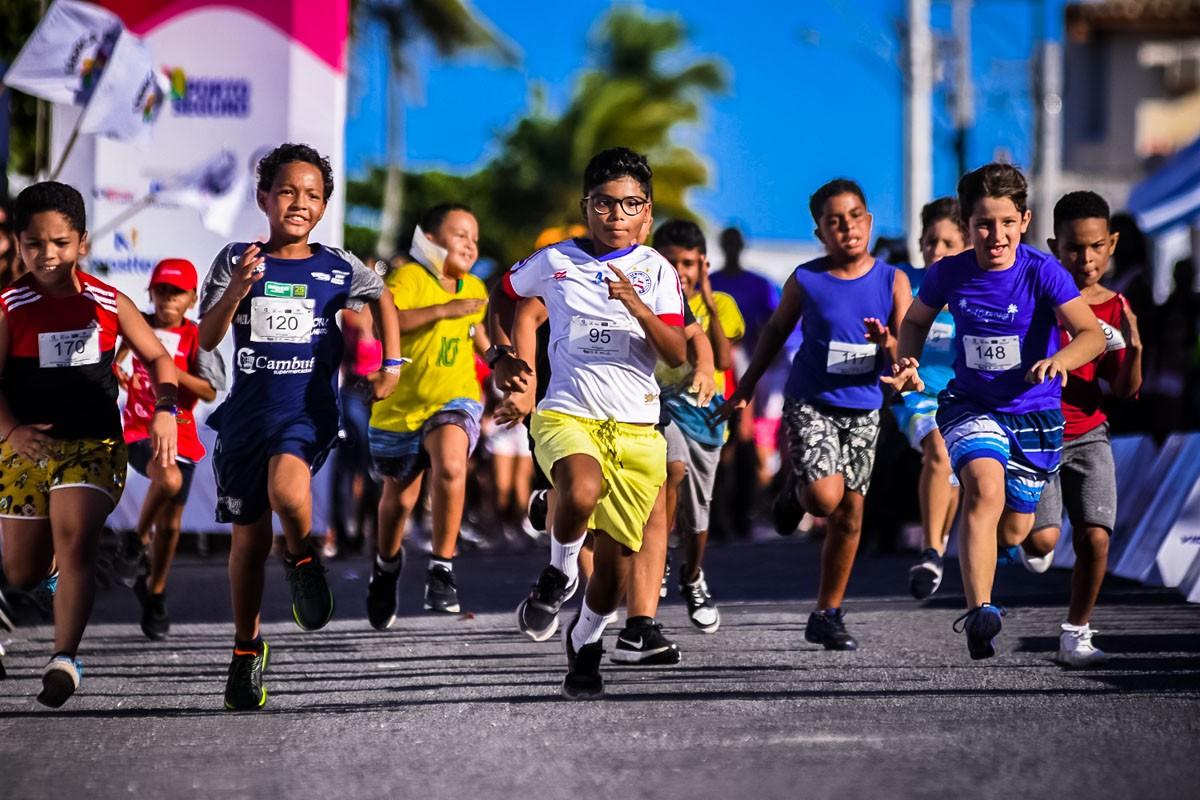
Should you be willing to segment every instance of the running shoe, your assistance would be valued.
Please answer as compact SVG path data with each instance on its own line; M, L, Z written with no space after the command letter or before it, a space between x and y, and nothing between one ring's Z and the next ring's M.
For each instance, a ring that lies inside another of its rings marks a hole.
M36 700L43 705L52 708L59 708L70 698L79 687L83 670L81 662L67 654L59 653L50 660L44 670L42 678L43 687Z
M857 649L857 643L847 631L844 622L844 611L840 608L812 612L806 625L805 638L808 642L822 645L827 650L852 651Z
M285 575L291 591L293 616L294 620L301 629L308 631L318 630L326 625L332 617L334 608L334 598L325 576L326 570L322 565L316 552L311 550L308 555L295 560L285 554L284 561Z
M563 630L563 644L568 660L568 671L562 683L561 692L565 698L573 700L591 700L603 697L604 691L604 681L599 669L604 652L602 641L586 644L577 653L572 642L572 633L579 618L578 613L569 626Z
M970 658L974 660L986 659L995 655L994 639L1000 632L1002 628L1001 618L1006 615L1006 611L990 603L986 603L969 611L955 620L953 627L954 632L966 633Z
M531 492L527 509L527 515L530 525L538 532L546 532L548 528L547 522L548 512L548 490L542 489Z
M997 566L1012 566L1021 563L1022 550L1021 546L1013 545L1006 547L1002 547L998 549L997 562Z
M229 669L224 700L224 705L227 710L257 710L265 705L267 698L267 691L263 683L263 675L269 660L269 645L263 640L259 649L244 649L234 648L233 656Z
M395 571L389 572L380 567L377 559L373 559L373 568L367 595L367 608L369 624L376 630L386 630L394 624L396 618L398 582L403 568L403 551L397 556L400 563Z
M425 610L441 613L459 613L461 609L458 596L454 572L439 564L435 564L428 567L424 606Z
M553 636L559 626L558 614L563 604L572 597L578 586L578 580L568 584L567 575L549 564L542 572L529 594L520 604L517 609L517 620L520 631L534 641L544 641Z
M1063 666L1076 667L1087 667L1097 665L1107 660L1107 654L1093 645L1092 638L1095 632L1088 624L1080 626L1062 623L1058 652L1054 660Z
M120 583L130 588L134 588L139 577L143 576L148 573L149 557L145 546L136 531L126 530L118 533L118 544L112 560L112 569L114 575Z
M1034 574L1043 574L1048 571L1051 566L1054 559L1054 549L1042 556L1032 556L1026 553L1023 547L1018 547L1020 561L1026 570Z
M923 600L933 595L939 589L944 573L944 564L943 557L934 548L927 548L922 553L920 561L910 569L909 586L910 592L915 599Z
M660 599L665 599L668 595L668 581L672 571L670 557L668 556L665 561L664 570L659 593Z
M791 536L796 530L805 513L797 495L797 487L798 483L794 473L789 470L783 488L772 504L772 520L775 531L781 536Z
M692 583L680 583L680 593L685 602L689 619L693 625L700 629L704 633L715 633L720 625L720 613L709 592L702 569L696 581Z
M618 636L616 646L610 658L615 663L644 666L674 665L680 663L681 655L677 644L666 637L662 632L662 625L649 617L636 617L628 620L625 627Z
M165 593L153 594L148 591L146 580L144 576L138 579L134 586L135 593L142 607L141 628L148 639L155 641L161 640L169 634L170 622L165 600Z

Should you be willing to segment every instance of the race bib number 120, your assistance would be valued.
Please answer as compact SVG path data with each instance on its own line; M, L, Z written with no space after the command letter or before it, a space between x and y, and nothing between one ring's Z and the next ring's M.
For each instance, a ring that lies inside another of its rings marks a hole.
M608 360L619 360L627 358L629 353L629 331L613 320L572 317L569 339L569 349L572 354L586 358L602 358Z
M251 342L301 343L310 343L312 336L315 301L310 298L293 298L253 297L251 304Z
M72 367L96 364L100 362L99 328L89 328L81 330L43 333L38 334L39 354L39 365L44 368Z
M963 335L963 343L965 360L969 368L982 371L1004 371L1020 367L1021 363L1020 342L1018 336L987 337Z

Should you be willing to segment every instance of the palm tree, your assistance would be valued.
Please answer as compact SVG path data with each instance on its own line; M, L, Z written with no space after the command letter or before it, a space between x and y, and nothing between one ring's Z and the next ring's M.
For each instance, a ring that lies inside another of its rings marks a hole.
M389 50L388 134L387 148L388 156L380 231L376 246L379 257L391 257L396 246L403 204L404 122L403 82L409 75L408 48L415 39L423 38L431 42L440 55L448 57L472 50L482 51L507 64L517 63L518 55L516 48L471 6L470 0L359 0L352 9L355 20L360 10L370 20L383 25L388 34Z

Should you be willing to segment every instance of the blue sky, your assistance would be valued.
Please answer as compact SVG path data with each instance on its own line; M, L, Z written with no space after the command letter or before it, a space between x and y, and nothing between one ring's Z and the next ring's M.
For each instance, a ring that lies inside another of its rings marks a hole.
M692 205L714 226L738 222L753 237L810 241L813 228L806 197L826 179L843 175L860 181L876 218L876 234L900 235L903 215L901 28L906 5L904 0L823 0L811 2L755 2L738 9L718 0L638 3L650 11L680 14L690 30L689 56L714 55L728 64L731 89L710 99L700 123L680 129L677 139L697 151L710 166L710 185L691 194ZM494 154L496 138L528 110L533 85L545 87L552 111L563 108L579 73L589 66L587 46L592 29L614 3L585 0L569 2L476 0L475 6L522 51L519 67L503 69L475 56L443 62L428 46L415 45L410 56L417 67L407 93L405 143L409 167L469 172ZM1035 130L1031 98L1035 45L1040 38L1060 36L1061 2L979 0L972 14L977 123L969 141L969 161L980 164L1003 152L1018 164L1028 167ZM352 50L347 137L347 165L352 176L384 158L385 39L378 30L361 30ZM952 193L956 179L950 113L942 86L935 96L935 193ZM934 32L949 35L950 3L933 0Z

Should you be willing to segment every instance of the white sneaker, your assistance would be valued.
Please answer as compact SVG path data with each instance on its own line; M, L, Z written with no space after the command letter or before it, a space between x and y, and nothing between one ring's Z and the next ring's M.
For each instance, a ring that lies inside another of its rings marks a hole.
M1027 554L1023 547L1018 546L1017 549L1019 553L1021 561L1026 570L1035 574L1042 574L1048 571L1052 564L1054 557L1054 550L1043 556L1031 556Z
M1067 623L1062 623L1059 649L1055 659L1057 663L1072 667L1085 667L1099 664L1107 660L1107 655L1092 644L1092 638L1095 632L1091 629L1089 624L1078 626Z

